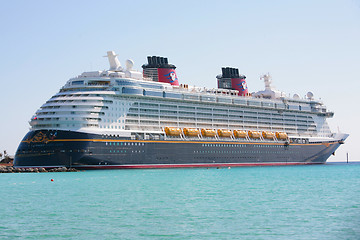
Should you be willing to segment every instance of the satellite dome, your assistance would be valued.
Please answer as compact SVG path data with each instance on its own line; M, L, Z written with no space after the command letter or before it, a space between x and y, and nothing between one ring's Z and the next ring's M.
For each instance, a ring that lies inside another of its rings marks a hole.
M310 99L312 99L314 95L313 94L312 92L308 92L306 96Z
M125 61L127 62L125 63L126 65L126 70L130 71L130 69L131 71L134 64L133 60L129 59Z

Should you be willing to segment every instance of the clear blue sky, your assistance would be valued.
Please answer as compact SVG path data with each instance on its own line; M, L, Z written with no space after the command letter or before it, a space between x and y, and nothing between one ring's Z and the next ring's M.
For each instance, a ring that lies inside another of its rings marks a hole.
M216 75L220 73L222 66L238 67L241 73L246 75L250 92L263 90L263 83L258 79L261 74L270 72L277 88L288 93L304 96L308 91L312 91L316 98L321 98L329 108L335 112L334 118L329 121L333 131L339 130L352 134L331 160L344 160L348 151L351 160L360 160L359 142L360 130L359 118L360 62L360 0L337 0L267 1L263 0L245 1L92 1L14 1L2 1L0 20L1 27L0 44L1 95L0 142L0 150L8 150L9 154L14 154L19 143L28 130L28 121L37 109L63 86L68 79L85 71L109 69L107 59L103 57L109 49L117 52L122 63L129 58L135 60L135 68L140 69L148 55L159 55L168 57L170 62L177 66L177 72L180 82L198 86L216 87Z

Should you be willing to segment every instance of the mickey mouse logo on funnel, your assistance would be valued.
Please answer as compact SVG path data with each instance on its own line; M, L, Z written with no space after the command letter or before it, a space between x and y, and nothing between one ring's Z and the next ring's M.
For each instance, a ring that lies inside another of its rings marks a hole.
M144 64L142 67L143 69L143 73L144 77L149 78L150 78L154 81L169 83L172 85L179 86L179 84L175 69L176 69L175 65L171 64L168 63L168 59L163 57L153 56L149 56L147 57L148 61L148 64Z

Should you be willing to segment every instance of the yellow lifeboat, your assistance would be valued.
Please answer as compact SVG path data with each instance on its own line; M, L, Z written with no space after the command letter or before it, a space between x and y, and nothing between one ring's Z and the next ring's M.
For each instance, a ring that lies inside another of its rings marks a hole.
M181 134L181 130L180 128L170 127L165 127L165 132L167 136L180 136Z
M198 136L200 133L199 129L195 128L184 128L183 131L186 136L191 137Z
M242 130L234 130L233 133L236 138L245 138L249 135L248 134L246 131Z
M281 140L285 140L289 138L288 137L287 133L281 132L276 132L276 138Z
M232 133L232 131L227 129L218 129L217 132L220 138L221 137L231 137Z
M262 134L263 138L266 139L274 139L275 137L275 133L271 132L263 131Z
M260 139L261 137L261 132L257 131L248 131L248 134L250 138L256 139Z
M201 129L201 132L202 136L207 137L215 137L216 135L216 131L213 129Z

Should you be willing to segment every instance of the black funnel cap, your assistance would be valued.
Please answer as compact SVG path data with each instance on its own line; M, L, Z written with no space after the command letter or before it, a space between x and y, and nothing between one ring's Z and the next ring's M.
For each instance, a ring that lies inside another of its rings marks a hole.
M157 56L147 56L148 64L144 64L142 67L145 69L146 68L167 68L176 69L175 65L171 64L168 63L168 58Z
M157 62L156 57L157 56L153 56L151 57L152 59L152 65L156 65Z
M235 68L227 67L222 67L222 78L239 78L240 74L239 76L239 69Z

